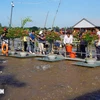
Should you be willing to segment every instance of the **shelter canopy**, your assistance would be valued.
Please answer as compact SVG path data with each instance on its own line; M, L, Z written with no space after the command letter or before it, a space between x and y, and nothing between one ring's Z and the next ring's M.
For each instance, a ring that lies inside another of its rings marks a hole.
M84 18L81 20L72 27L75 28L95 28L97 26L95 25L89 21Z

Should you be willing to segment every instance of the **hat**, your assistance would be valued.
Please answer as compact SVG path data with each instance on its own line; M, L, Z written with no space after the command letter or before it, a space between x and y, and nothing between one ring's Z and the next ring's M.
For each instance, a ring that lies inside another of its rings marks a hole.
M43 33L42 30L38 33L41 34Z

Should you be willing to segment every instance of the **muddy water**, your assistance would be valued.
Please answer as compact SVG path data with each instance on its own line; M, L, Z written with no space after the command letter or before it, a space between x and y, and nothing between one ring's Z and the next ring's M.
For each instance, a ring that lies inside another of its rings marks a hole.
M97 93L95 97L94 94L93 94L90 96L88 96L92 93L96 92L100 90L100 67L93 68L79 67L72 64L74 62L65 60L67 61L52 62L54 63L39 61L33 58L23 59L14 58L6 57L2 57L7 59L7 62L3 64L0 65L1 66L5 68L3 70L2 68L2 73L0 73L0 77L4 79L2 80L0 80L1 84L2 82L5 90L5 94L4 95L0 97L0 100L99 100L100 98L98 94ZM44 68L40 66L45 66L45 64L48 68L46 69L42 69ZM97 99L88 99L90 98L94 97ZM86 97L85 99L83 98Z

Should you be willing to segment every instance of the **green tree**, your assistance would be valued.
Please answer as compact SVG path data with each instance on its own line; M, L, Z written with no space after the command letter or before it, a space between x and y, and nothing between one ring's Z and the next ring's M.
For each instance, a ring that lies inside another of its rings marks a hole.
M23 29L24 28L9 28L7 35L7 38L12 39L12 46L11 50L14 50L14 39L17 38L21 38L23 36L28 35L28 31Z
M60 30L60 29L57 25L55 28L56 33L57 32L61 31Z
M24 18L21 22L21 27L24 28L25 24L28 22L32 22L32 20L28 17Z
M1 35L3 31L4 31L2 27L0 27L0 35Z
M29 28L31 30L38 31L40 29L38 27L34 26Z

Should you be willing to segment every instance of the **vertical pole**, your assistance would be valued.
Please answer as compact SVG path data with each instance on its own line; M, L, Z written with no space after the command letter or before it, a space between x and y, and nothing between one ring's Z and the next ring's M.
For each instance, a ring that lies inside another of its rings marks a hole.
M47 20L49 12L48 10L45 21L44 28L46 27Z
M12 20L13 7L14 7L13 0L11 3L11 12L10 19L9 28L11 28ZM8 40L8 45L10 50L10 45L9 47L10 43L10 40ZM14 40L13 39L13 41L14 41Z
M52 29L53 29L55 20L58 12L59 6L60 8L61 0L59 2L59 3L58 7L56 11L56 13L54 17L52 25Z
M9 28L11 28L12 21L12 17L13 9L14 5L12 0L11 5L11 10L10 21Z

